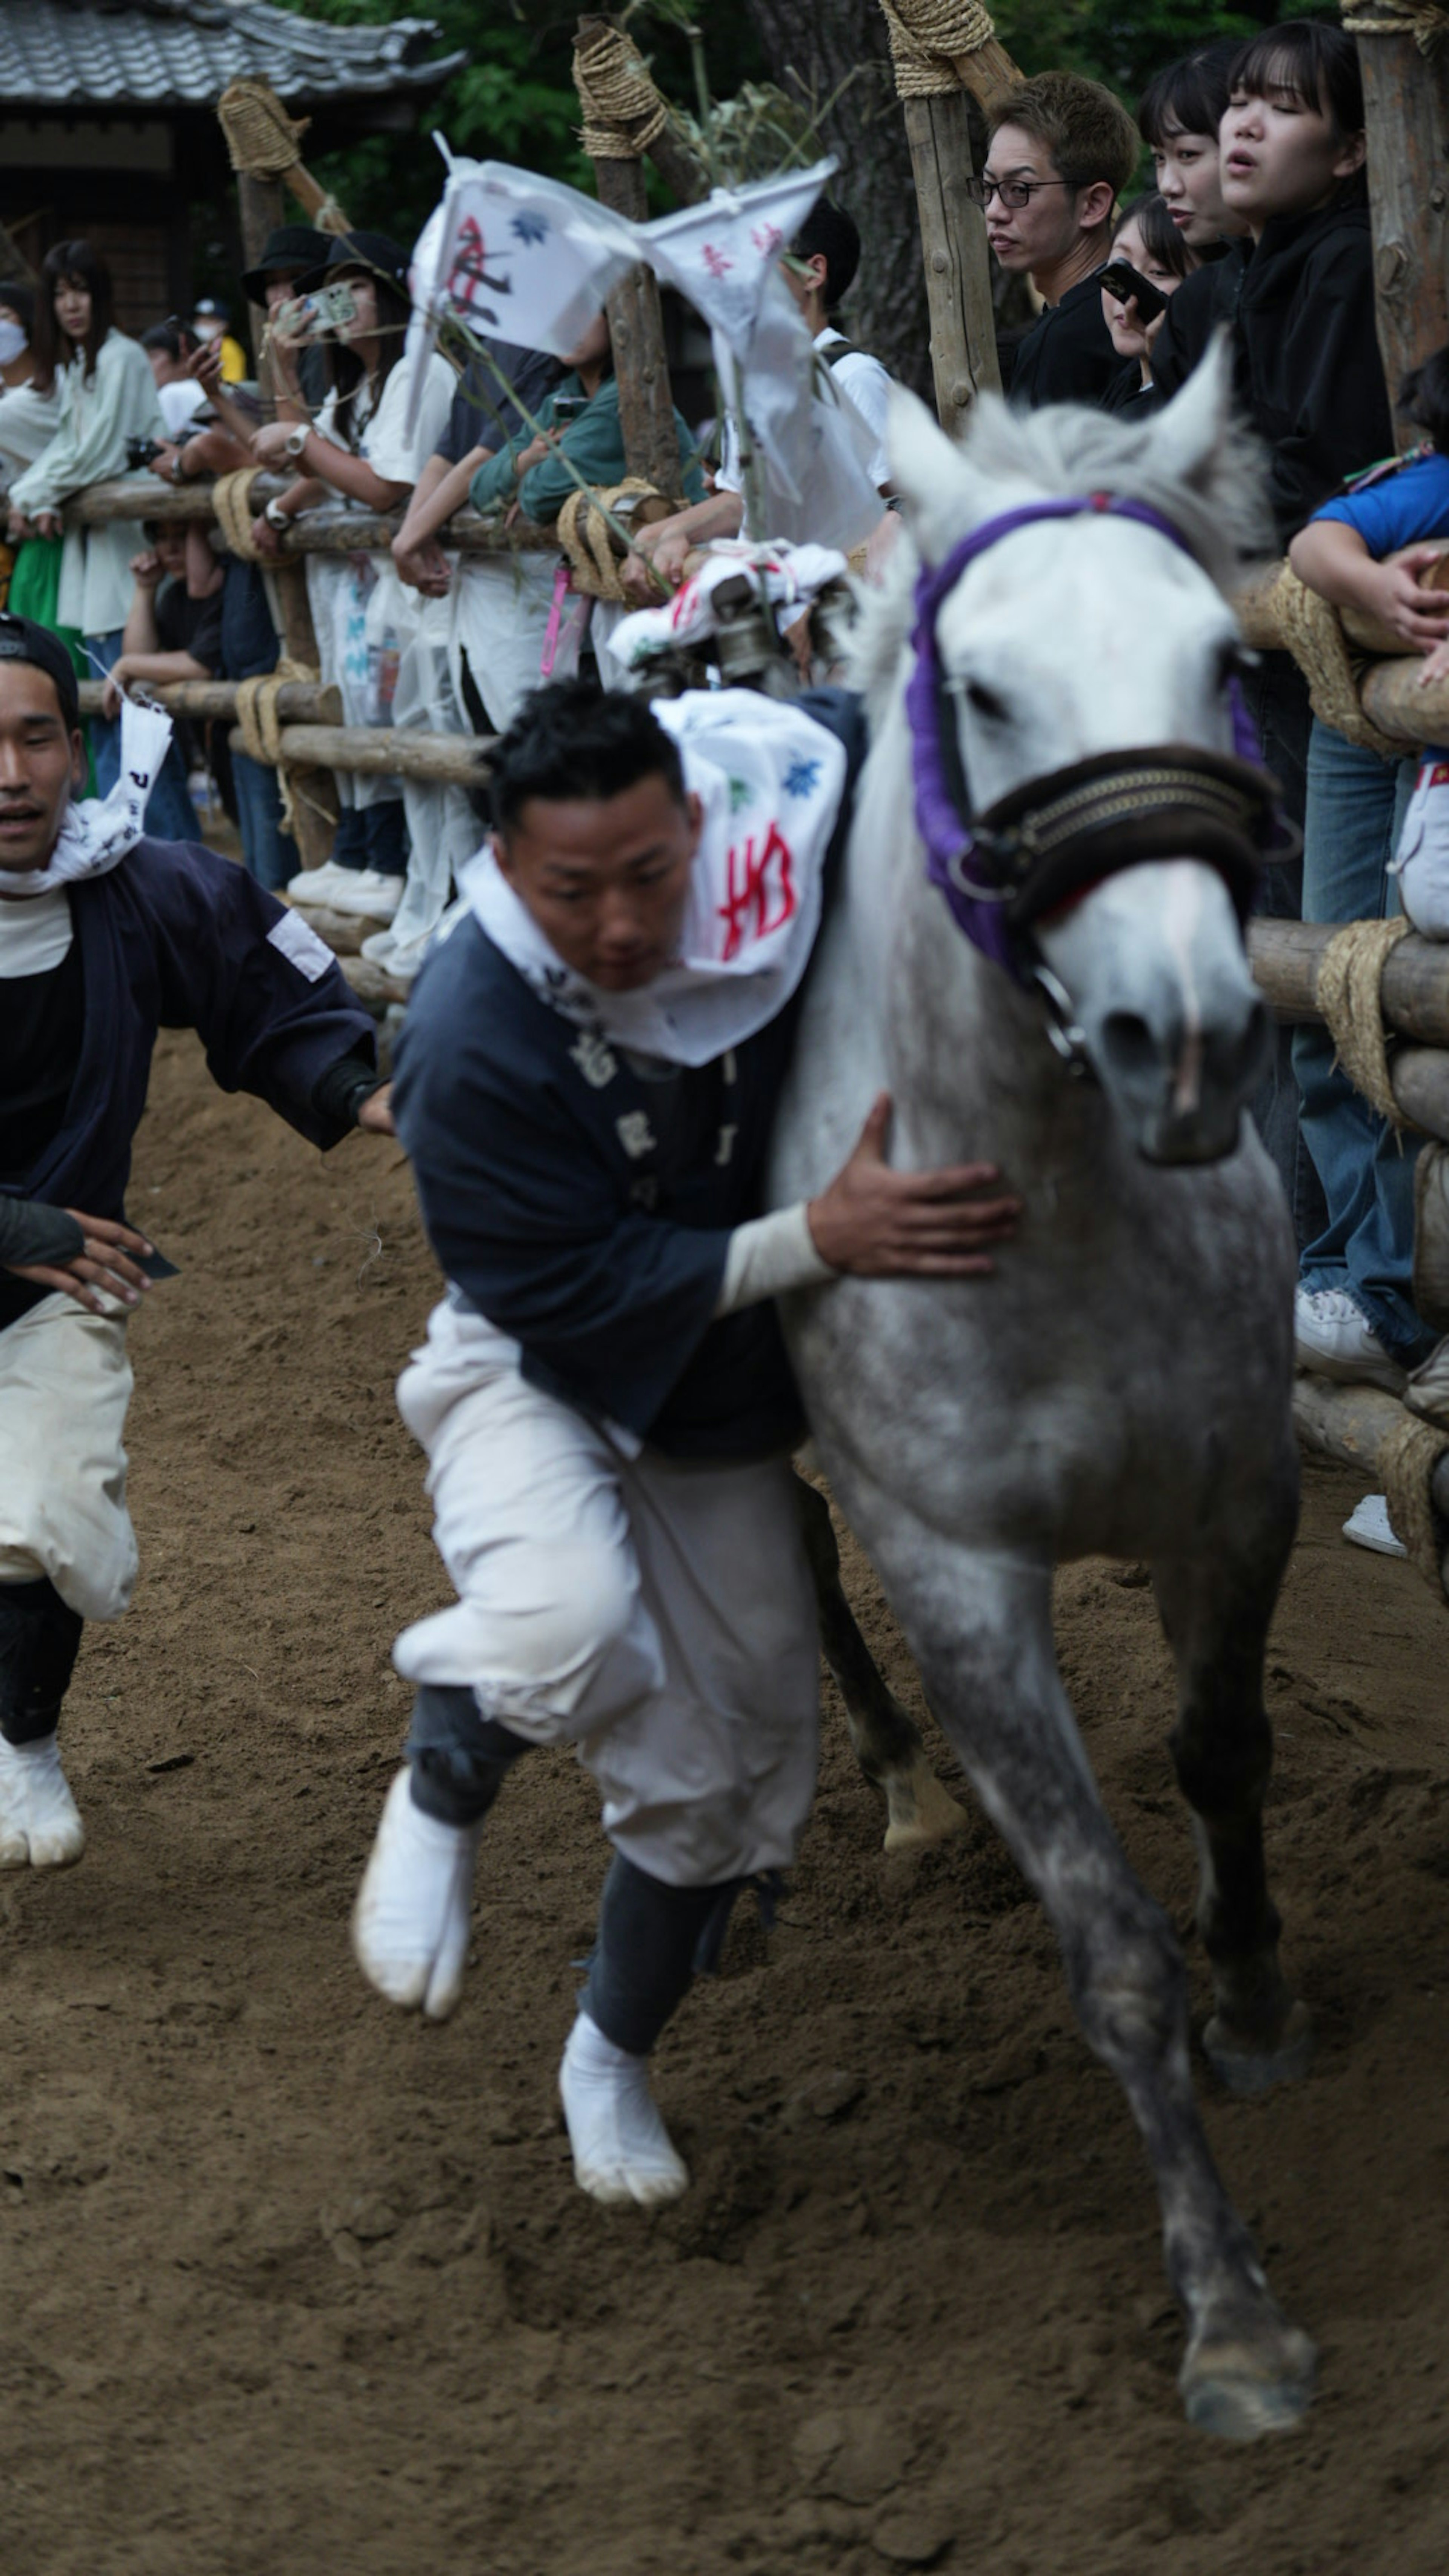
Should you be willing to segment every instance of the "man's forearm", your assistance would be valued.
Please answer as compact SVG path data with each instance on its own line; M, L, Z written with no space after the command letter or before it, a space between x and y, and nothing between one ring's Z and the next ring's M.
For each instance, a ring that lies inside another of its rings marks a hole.
M737 535L743 520L743 496L732 491L719 491L639 533L645 551L665 537L688 539L691 544L700 545L718 538L731 538Z
M122 654L128 658L156 652L158 644L154 589L137 587L125 624L122 639Z
M77 1220L64 1210L43 1203L13 1198L0 1192L0 1268L61 1266L74 1260L85 1251L85 1234Z
M494 451L479 446L454 465L437 455L429 460L416 487L395 545L399 552L413 552L428 542L467 501L473 477Z

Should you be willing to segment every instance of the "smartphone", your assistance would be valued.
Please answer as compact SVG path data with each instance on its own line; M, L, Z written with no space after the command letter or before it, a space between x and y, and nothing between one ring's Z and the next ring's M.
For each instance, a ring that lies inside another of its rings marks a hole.
M178 1267L158 1251L154 1250L148 1255L135 1254L131 1256L137 1269L153 1281L159 1281L180 1275Z
M579 418L587 406L587 398L581 395L556 394L553 399L552 414L552 427L559 429L566 428Z
M1135 296L1138 318L1144 326L1154 321L1166 308L1168 299L1158 287L1144 277L1127 260L1113 259L1097 273L1097 283L1124 304Z

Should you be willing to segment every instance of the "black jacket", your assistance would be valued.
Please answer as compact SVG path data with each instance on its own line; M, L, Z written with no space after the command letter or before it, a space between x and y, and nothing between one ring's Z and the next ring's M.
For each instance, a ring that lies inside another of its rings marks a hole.
M1308 216L1270 221L1259 243L1235 242L1226 257L1188 278L1172 297L1153 357L1154 379L1165 395L1174 393L1204 353L1216 325L1226 322L1232 330L1237 396L1249 420L1271 448L1270 493L1281 543L1285 544L1345 480L1393 450L1393 427L1376 335L1369 214L1365 205L1341 204Z
M1094 273L1069 289L1057 305L1045 307L1017 346L1010 372L1009 398L1014 408L1031 411L1048 403L1070 401L1099 405L1122 365L1103 317L1101 289Z

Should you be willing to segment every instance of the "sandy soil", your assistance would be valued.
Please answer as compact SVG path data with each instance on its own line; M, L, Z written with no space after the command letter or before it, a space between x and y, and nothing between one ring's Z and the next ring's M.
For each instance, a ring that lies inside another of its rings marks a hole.
M1123 2104L1076 2035L1049 1935L987 1826L914 1865L880 1855L881 1816L832 1723L820 1800L777 1932L739 1921L721 1978L695 1996L660 2051L659 2088L697 2187L653 2222L600 2214L573 2190L551 2088L605 1856L586 1780L562 1757L524 1765L489 1829L468 1998L442 2030L395 2016L365 1993L346 1951L345 1920L406 1717L386 1653L396 1627L444 1595L390 1381L434 1290L397 1149L356 1139L324 1164L256 1107L217 1096L189 1039L163 1042L132 1207L184 1270L137 1323L133 1493L145 1572L133 1615L87 1637L66 1729L91 1849L66 1877L0 1879L0 2567L50 2576L432 2576L806 2576L931 2566L1015 2576L1254 2569L1256 2576L1441 2576L1449 2557L1448 1757L1443 1743L1449 1626L1409 1571L1340 1544L1352 1479L1314 1469L1271 1662L1280 1751L1270 1841L1291 1966L1318 2017L1319 2059L1298 2089L1246 2107L1206 2093L1213 2143L1285 2305L1322 2345L1322 2396L1303 2431L1241 2453L1186 2431L1174 2395L1180 2332L1163 2287L1150 2186ZM1111 1809L1143 1874L1185 1922L1192 1862L1165 1749L1170 1687L1149 1593L1125 1570L1086 1565L1061 1582L1061 1653ZM915 1690L888 1615L858 1561L852 1593L898 1688Z

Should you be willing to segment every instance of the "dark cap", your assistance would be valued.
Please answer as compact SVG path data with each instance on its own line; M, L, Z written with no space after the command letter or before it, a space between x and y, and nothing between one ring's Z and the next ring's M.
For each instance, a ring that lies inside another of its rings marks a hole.
M268 279L275 273L291 271L300 274L327 260L328 236L311 227L293 224L274 227L268 235L256 267L245 273L241 282L248 297L254 304L265 305Z
M313 292L321 286L329 273L344 267L360 267L389 278L405 295L408 291L409 253L388 236L372 231L351 231L331 238L327 255L320 265L298 281L299 292Z
M21 662L44 671L55 684L67 730L74 730L80 723L77 675L66 647L54 633L33 620L7 612L0 612L0 663Z

